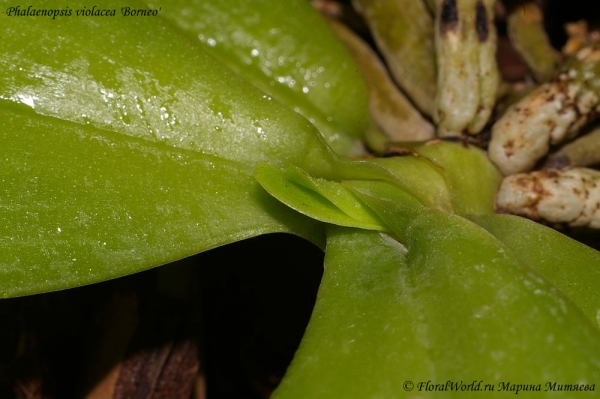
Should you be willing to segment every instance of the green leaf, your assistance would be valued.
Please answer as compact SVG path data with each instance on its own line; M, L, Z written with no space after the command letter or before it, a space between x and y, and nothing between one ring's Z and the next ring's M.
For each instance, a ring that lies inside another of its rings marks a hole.
M376 158L371 161L382 166L394 173L401 182L402 186L417 196L426 205L433 208L449 212L454 212L454 206L452 202L452 197L442 168L425 157L410 155L401 156L386 158Z
M305 167L316 166L319 170L333 158L331 152L313 126L307 121L236 75L163 19L156 17L123 17L118 14L122 7L141 8L139 3L126 0L122 2L111 1L103 3L102 8L117 10L117 16L100 18L87 17L27 18L1 16L0 34L3 39L0 57L0 99L29 106L37 113L130 136L215 156L249 165L267 161L281 165L292 162ZM86 0L70 3L71 10L90 9L97 3ZM48 0L36 2L36 8L53 8L56 3Z
M427 398L473 398L496 393L455 391L439 392L425 390L423 384L429 381L434 384L482 382L481 390L489 383L497 392L503 383L540 385L539 397L571 398L572 392L544 392L547 381L562 384L595 383L600 377L600 334L577 308L558 291L515 258L510 251L482 228L458 216L424 208L409 208L373 199L369 203L403 241L403 245L383 233L338 227L329 229L324 275L313 314L302 343L287 373L272 398L360 398L371 397L402 398L412 395ZM413 392L407 392L406 380L413 383Z
M558 288L574 303L578 306L594 325L600 328L600 252L584 245L554 230L535 222L516 216L495 214L491 215L470 216L469 218L490 232L512 251L517 257L552 284Z
M340 154L363 154L364 150L357 139L363 137L370 120L366 87L355 63L320 14L305 0L289 0L283 1L261 0L246 1L228 0L213 1L201 0L146 0L155 8L162 7L160 14L186 33L195 41L201 42L205 49L237 73L266 93L303 115L313 123L326 138L329 145Z
M267 192L291 208L314 219L324 222L343 226L356 227L365 229L387 231L386 227L376 214L363 204L361 200L340 182L330 181L309 176L299 168L291 166L282 171L268 164L263 164L256 168L255 176L257 180Z
M264 192L252 177L252 167L210 155L169 146L52 118L0 108L0 296L7 297L48 291L101 281L158 266L211 248L257 235L272 232L293 232L321 245L323 231L317 222L308 219L284 206Z
M433 140L425 143L390 143L388 147L392 150L397 147L403 151L410 150L414 155L424 158L429 162L422 161L413 174L409 174L407 183L414 192L429 200L428 204L435 208L460 214L485 214L494 212L495 196L501 180L501 175L482 150L474 146L444 141ZM386 158L377 162L390 162ZM426 182L431 179L431 183Z
M76 17L75 11L97 5L89 0L70 3L72 17L34 18L0 16L2 44L0 56L0 113L2 195L0 199L1 241L0 295L4 297L56 290L109 279L152 267L233 241L268 232L291 232L323 245L322 226L280 205L263 191L253 177L255 164L266 161L277 166L296 164L309 173L324 175L381 173L382 169L367 165L349 167L333 153L311 123L234 74L160 17L120 17L121 7L140 8L139 3L127 1L103 3L102 8L117 10L114 17ZM55 9L55 2L39 1L35 8Z
M448 185L454 207L456 213L461 215L472 214L485 214L494 212L495 196L502 178L500 173L487 157L486 153L477 147L447 142L441 142L434 145L423 145L414 149L419 155L427 158L442 168Z

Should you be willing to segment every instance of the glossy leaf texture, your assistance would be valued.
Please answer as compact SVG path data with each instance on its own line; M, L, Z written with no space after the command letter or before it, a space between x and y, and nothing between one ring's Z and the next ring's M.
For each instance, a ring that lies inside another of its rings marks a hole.
M33 19L2 16L2 45L0 77L2 81L0 99L30 106L38 114L54 117L184 149L213 155L247 164L263 161L286 160L302 161L310 150L328 152L309 123L240 78L188 40L182 33L160 18L129 18L118 16L99 19L76 17ZM138 2L108 2L103 7L119 9L123 6L142 7ZM70 5L74 10L93 7L93 2L81 1ZM319 154L313 162L326 162L332 156ZM37 7L51 7L54 2L39 2Z
M331 30L322 16L305 0L274 1L270 0L222 0L218 1L196 0L146 0L155 8L162 7L161 15L188 34L193 40L202 43L205 49L245 79L307 118L319 129L334 150L342 154L362 154L364 150L358 139L364 136L370 121L367 89L357 67L346 49Z
M296 233L322 246L323 242L322 226L277 205L257 184L252 174L257 163L266 162L279 167L294 164L313 175L329 179L394 177L378 165L343 160L332 152L312 123L234 74L170 24L157 17L120 17L121 7L144 8L140 3L125 1L103 3L102 8L116 10L116 17L77 17L74 12L97 5L87 0L68 4L74 13L71 17L32 18L1 15L0 90L1 177L0 218L2 224L0 238L0 296L7 297L59 289L96 282L138 271L253 235L276 231ZM56 3L40 0L35 7L52 9Z
M253 180L251 166L194 151L186 150L66 121L36 115L29 110L8 110L5 105L0 111L0 183L0 292L3 298L60 289L96 282L140 271L218 246L268 232L293 232L317 243L321 241L322 230L318 224L290 210L266 194Z
M334 227L328 230L325 271L314 312L302 343L286 375L272 398L357 398L374 397L397 398L467 398L485 396L502 397L510 393L510 385L521 384L541 385L535 397L570 398L573 392L544 392L546 382L569 384L594 384L600 377L600 333L562 293L531 270L488 232L462 217L429 209L411 209L388 202L364 197L401 239L401 243L380 232ZM428 391L424 387L428 381L433 384L481 382L482 391L487 383L493 386L494 392L456 390ZM508 384L503 392L500 383Z

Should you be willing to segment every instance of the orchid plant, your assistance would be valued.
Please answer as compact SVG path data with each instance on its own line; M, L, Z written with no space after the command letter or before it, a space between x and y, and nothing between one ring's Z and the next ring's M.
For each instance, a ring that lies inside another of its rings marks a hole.
M600 378L600 253L549 228L516 216L495 214L494 203L501 176L482 149L460 143L436 140L408 144L402 156L384 157L368 156L364 138L376 128L369 116L367 89L354 61L322 17L305 1L147 1L156 15L119 16L120 8L144 9L144 4L125 0L103 2L102 8L117 10L115 16L0 16L0 297L7 298L42 293L105 281L152 268L220 246L266 233L292 233L325 250L324 274L314 311L300 347L273 398L441 397L442 393L418 382L482 381L498 391L540 387L543 392L548 382L593 391ZM82 0L62 5L49 1L36 1L35 9L91 9L96 3ZM571 397L572 393L549 390L539 397ZM481 393L464 390L443 395L464 398Z

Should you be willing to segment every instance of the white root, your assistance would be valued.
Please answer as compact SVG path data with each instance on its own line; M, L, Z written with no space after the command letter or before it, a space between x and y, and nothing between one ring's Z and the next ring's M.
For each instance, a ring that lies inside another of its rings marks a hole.
M505 178L502 183L496 198L496 204L498 211L527 217L536 220L543 220L551 223L566 224L573 227L584 226L596 229L600 229L600 171L584 168L569 168L560 170L552 169L512 175Z
M600 69L600 49L592 47L585 47L575 54L555 81L541 85L533 92L511 107L506 112L492 127L492 138L488 149L490 158L504 175L529 171L549 150L551 145L555 145L574 137L584 125L597 117L600 101L600 81L597 74Z
M499 82L499 73L495 57L497 42L497 37L493 19L493 0L437 0L436 25L435 35L438 70L437 79L436 105L434 119L438 125L438 136L443 137L459 137L462 133L477 134L483 129L490 117L496 98Z

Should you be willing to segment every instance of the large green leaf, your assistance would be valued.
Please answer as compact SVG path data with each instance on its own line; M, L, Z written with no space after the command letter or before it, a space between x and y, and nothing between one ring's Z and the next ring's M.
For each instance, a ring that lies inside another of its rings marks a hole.
M458 216L423 208L408 208L373 199L370 204L401 238L404 245L383 233L347 228L331 228L328 232L325 272L313 314L302 343L274 398L439 398L502 397L531 385L540 390L534 397L572 398L573 392L547 391L547 384L594 384L600 377L600 333L569 300L513 256L510 251L482 228ZM481 391L463 390L473 382ZM431 390L425 389L429 381Z
M68 4L74 13L71 17L31 18L1 16L2 51L0 55L0 98L29 106L38 114L54 117L176 147L213 155L249 165L261 162L327 163L331 157L310 123L237 76L164 20L157 17L123 17L119 15L121 7L144 8L140 3L129 1L103 3L102 8L117 10L116 17L76 17L75 10L93 8L95 3L85 0ZM35 8L52 9L57 3L50 1L38 1Z
M171 21L196 41L202 43L205 49L250 82L306 117L319 129L333 149L343 154L365 152L357 139L364 135L370 120L366 87L356 65L345 48L328 26L323 17L305 0L274 1L270 0L222 0L218 1L198 0L145 0L154 7L162 6L160 15Z
M266 194L251 177L253 170L251 166L194 151L186 150L49 117L41 117L28 110L10 110L0 106L0 294L5 297L59 289L105 280L153 267L221 245L256 235L274 231L292 232L317 243L321 242L322 231L318 224L288 209Z

